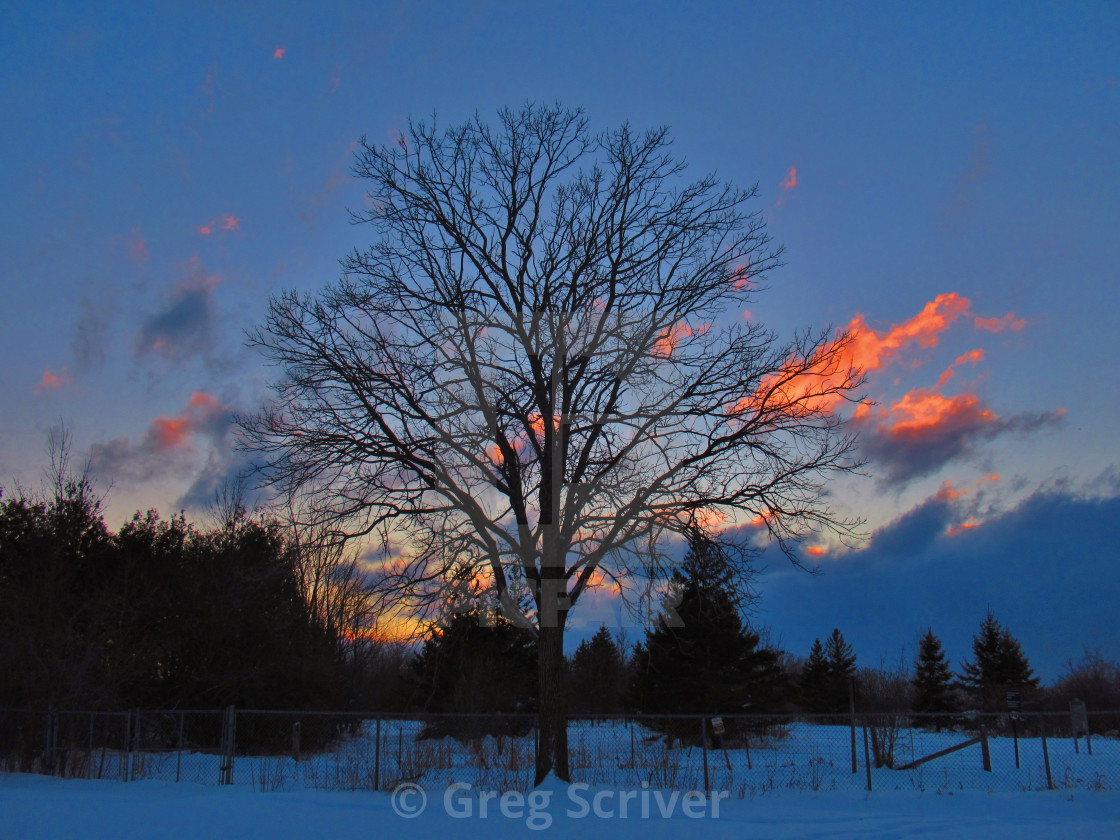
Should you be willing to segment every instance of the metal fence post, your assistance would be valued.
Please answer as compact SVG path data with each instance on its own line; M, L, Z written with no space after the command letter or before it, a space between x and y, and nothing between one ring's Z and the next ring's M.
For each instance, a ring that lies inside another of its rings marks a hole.
M1046 727L1044 714L1040 714L1039 719L1044 762L1048 785L1048 790L1053 790L1054 786L1048 749Z
M140 745L141 717L141 713L140 709L136 709L133 721L131 735L129 743L128 770L128 780L133 782L136 778L136 753Z
M980 731L983 767L984 771L988 772L992 771L990 752L986 728L981 724Z
M129 763L131 744L131 711L124 713L124 731L123 735L124 739L120 753L120 771L124 782L129 782Z
M381 745L381 717L379 716L376 721L375 738L375 755L374 778L374 790L380 790L380 767Z
M855 676L851 675L849 679L850 730L851 750L851 758L852 774L858 773L857 748L857 740L856 731L857 727L855 709Z
M89 738L87 760L87 779L92 779L92 767L94 747L94 714L91 710L89 714Z
M706 717L700 716L701 742L705 793L710 792L709 772L707 748L707 721Z
M236 747L236 708L231 704L223 711L222 730L222 742L221 746L222 760L219 770L219 785L232 785L233 769L233 760Z
M872 791L872 777L870 755L868 739L868 729L866 719L863 724L863 732L864 754L866 773L866 790Z
M178 725L177 750L176 775L176 783L180 782L181 776L181 764L183 744L184 728L184 713L180 710Z

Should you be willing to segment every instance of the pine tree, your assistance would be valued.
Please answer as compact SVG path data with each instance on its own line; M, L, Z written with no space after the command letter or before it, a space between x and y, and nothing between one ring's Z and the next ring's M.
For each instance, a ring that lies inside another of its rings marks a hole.
M806 711L817 713L828 711L829 684L830 686L828 663L825 655L824 648L819 638L815 638L809 658L802 670L799 681L802 705Z
M1040 684L1018 642L1007 629L1000 625L990 609L973 640L973 661L962 663L961 685L975 695L985 711L997 711L1004 708L1005 693L1009 690L1030 691L1038 688Z
M921 639L912 682L915 689L914 712L949 712L954 710L951 692L952 674L940 641L934 634L931 628L927 628L927 632Z
M856 657L852 648L845 640L838 628L835 628L825 643L824 649L828 668L828 712L842 712L848 710L850 693L850 681L856 672Z
M408 664L412 686L412 704L428 712L485 713L512 713L533 711L536 703L535 690L536 647L532 638L524 629L517 627L500 615L491 616L479 609L453 613L444 619L442 626L433 627L420 650Z
M572 657L569 684L571 699L570 706L573 712L608 714L622 711L621 697L625 675L625 665L622 654L605 625L601 626L593 637L580 643Z
M663 615L646 635L645 644L635 647L631 702L641 712L730 714L768 711L775 704L783 678L777 663L777 652L761 647L759 634L743 626L737 607L732 564L723 550L704 535L692 534L689 551L680 569L674 573L673 584L680 600L674 611L681 622L671 622Z

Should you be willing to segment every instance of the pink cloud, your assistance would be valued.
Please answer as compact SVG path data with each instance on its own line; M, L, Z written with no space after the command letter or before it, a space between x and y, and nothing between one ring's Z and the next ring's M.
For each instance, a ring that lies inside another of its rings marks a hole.
M128 242L129 254L130 257L136 265L142 267L148 260L150 256L146 243L138 228L133 228L130 234Z
M228 411L214 396L206 392L196 391L191 394L187 407L183 412L175 416L159 415L150 425L145 437L146 445L155 452L164 452L174 449L189 448L189 438L197 432L213 432L214 427L225 422Z
M67 372L65 366L58 374L54 374L48 369L44 369L41 379L34 389L36 393L43 393L58 390L72 383L73 379Z
M986 318L976 317L974 320L974 326L978 329L996 333L1006 331L1004 330L1020 331L1027 325L1027 321L1022 318L1016 318L1013 312L1009 312L1000 318Z

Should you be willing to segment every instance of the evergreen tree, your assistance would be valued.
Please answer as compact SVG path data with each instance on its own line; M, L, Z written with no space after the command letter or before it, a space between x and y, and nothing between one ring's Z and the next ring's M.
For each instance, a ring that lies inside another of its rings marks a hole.
M776 702L784 678L777 664L777 652L760 647L760 635L744 626L738 612L733 567L724 550L702 534L690 535L690 547L681 568L674 573L673 584L680 601L674 610L680 621L675 623L662 614L652 630L647 631L645 645L636 645L631 700L638 710L649 713L689 713L728 714L769 711Z
M1000 625L990 609L973 640L973 661L962 663L961 684L977 698L985 711L997 711L1004 709L1005 693L1009 690L1030 691L1038 688L1040 683L1022 650L1020 645L1007 628Z
M856 657L851 645L847 643L838 628L834 628L824 647L828 670L828 699L830 712L843 712L848 710L850 705L850 681L856 672Z
M819 638L815 638L809 658L802 670L799 682L801 697L801 704L806 711L817 713L828 711L829 682L829 669L823 646Z
M451 613L441 625L432 627L420 651L408 664L412 686L412 705L429 712L478 713L482 714L530 712L535 710L536 646L530 634L499 615L489 616L481 609Z
M912 682L915 689L914 712L949 712L954 710L951 693L952 675L940 641L934 634L931 628L927 628L927 632L921 639Z
M591 639L582 641L572 657L569 684L571 695L570 709L574 712L609 714L620 712L622 708L621 698L626 672L622 654L604 624L599 629Z

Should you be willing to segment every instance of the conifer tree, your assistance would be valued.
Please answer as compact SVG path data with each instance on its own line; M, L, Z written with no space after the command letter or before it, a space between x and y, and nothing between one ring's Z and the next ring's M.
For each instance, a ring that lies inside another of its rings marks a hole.
M580 643L572 657L569 687L571 694L570 708L575 712L610 714L622 711L621 698L625 676L625 665L622 654L605 625L601 625L593 637Z
M802 671L799 682L802 706L808 711L816 713L828 711L829 679L828 662L820 639L816 638L812 646L809 658Z
M674 611L680 621L670 621L664 614L646 635L645 644L636 646L631 701L640 711L652 713L690 713L729 714L768 711L776 701L783 678L777 663L777 652L761 647L759 634L744 626L737 608L734 567L722 548L708 538L694 532L690 537L690 548L681 568L674 573L673 583L680 600Z
M838 628L835 628L825 643L824 649L828 668L828 712L844 712L849 706L850 680L856 673L856 657L851 645L847 643Z
M940 641L934 634L931 628L927 628L927 632L921 639L912 682L915 689L914 706L915 712L949 712L954 710L951 692L952 674Z
M1040 683L1022 650L1020 644L1007 629L998 622L990 609L973 640L973 661L962 663L961 684L977 698L985 711L997 711L1003 709L1005 692L1009 690L1030 691L1038 688Z

